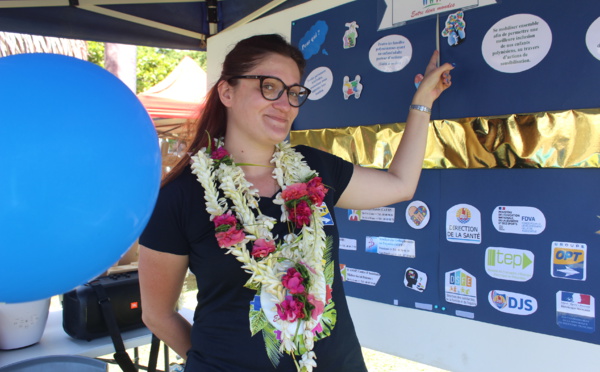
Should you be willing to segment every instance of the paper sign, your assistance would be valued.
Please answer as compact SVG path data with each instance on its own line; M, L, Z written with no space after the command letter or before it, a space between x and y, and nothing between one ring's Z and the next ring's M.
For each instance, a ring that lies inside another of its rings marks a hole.
M318 100L324 97L328 93L332 86L333 82L333 73L329 68L325 67L318 67L313 70L307 77L304 84L311 92L308 97L309 100Z
M557 320L557 324L560 328L587 333L591 333L595 332L595 299L592 295L572 292L558 291L556 295Z
M405 22L445 12L456 11L462 8L473 7L480 5L485 5L496 2L492 0L413 0L409 1L405 0L385 0L386 9L379 27L380 30L404 24Z
M586 34L586 44L589 51L596 59L600 60L600 16L591 24Z
M415 258L415 241L413 240L394 238L386 237L366 236L366 252L410 258Z
M561 242L553 241L552 246L551 273L553 277L573 280L586 281L587 244L577 243Z
M371 47L369 53L369 59L373 67L382 72L396 72L402 70L410 61L412 57L412 46L410 42L406 37L399 35L388 35L375 42Z
M491 290L488 295L489 304L495 309L501 312L517 315L530 315L536 312L538 307L538 304L536 299L530 296L522 294L500 290Z
M357 249L357 240L355 239L344 238L340 237L339 242L339 248L345 250L356 251Z
M346 281L371 286L375 286L380 278L380 274L376 272L347 267L345 267L346 277Z
M448 302L466 306L477 307L477 291L476 278L461 268L456 270L445 273L445 300Z
M499 206L494 209L492 216L492 222L497 231L504 233L538 235L544 231L546 226L546 220L544 214L538 209L531 207L507 206Z
M498 71L506 73L516 73L525 71L535 66L543 60L550 49L552 42L552 32L547 23L539 17L531 14L517 14L505 18L496 23L489 29L484 37L482 45L482 54L489 66Z
M474 244L480 244L482 239L481 228L481 216L478 209L468 204L458 204L449 209L446 216L446 237L448 241L452 242Z
M384 208L379 208L367 210L348 210L348 219L351 221L362 221L360 220L368 221L383 222L390 223L394 223L395 219L395 208L383 207Z
M486 249L485 258L485 269L488 275L494 278L513 281L524 282L530 280L533 276L535 255L530 251L517 249L498 247L490 247Z

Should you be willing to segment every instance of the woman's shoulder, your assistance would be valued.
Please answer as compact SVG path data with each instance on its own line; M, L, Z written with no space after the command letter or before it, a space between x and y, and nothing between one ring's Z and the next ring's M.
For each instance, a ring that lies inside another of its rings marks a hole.
M196 177L192 172L190 166L186 166L181 172L181 173L167 183L162 186L160 192L163 195L168 195L173 196L177 195L184 196L190 193L196 194L197 193L202 193L202 188Z

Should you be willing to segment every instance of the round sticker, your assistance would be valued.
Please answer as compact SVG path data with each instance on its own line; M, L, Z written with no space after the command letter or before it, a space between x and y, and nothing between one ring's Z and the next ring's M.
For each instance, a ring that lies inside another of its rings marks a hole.
M592 55L596 58L600 60L600 16L591 24L587 32L586 37L586 42L588 49Z
M428 223L430 219L430 212L428 206L424 203L420 201L412 201L408 206L406 210L406 218L407 222L412 228L417 229L421 229L425 227Z
M332 72L329 68L325 67L318 67L311 72L307 77L304 85L311 90L311 92L308 97L308 99L313 100L318 100L324 97L329 91L332 85L333 81L333 76Z
M552 33L550 28L544 20L537 16L529 14L517 14L505 18L499 21L488 30L483 40L482 47L482 54L488 65L498 71L506 73L516 73L525 71L535 66L543 60L551 47L552 39Z
M369 58L372 65L377 69L383 72L396 72L402 70L410 61L412 57L412 46L410 42L406 37L399 35L389 35L380 39L373 44L369 52Z

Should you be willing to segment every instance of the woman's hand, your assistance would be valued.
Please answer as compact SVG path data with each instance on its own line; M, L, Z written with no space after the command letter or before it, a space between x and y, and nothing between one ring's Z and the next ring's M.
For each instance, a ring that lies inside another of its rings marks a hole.
M435 100L440 96L442 92L451 86L451 78L450 71L455 68L453 64L446 63L437 68L437 63L439 55L439 51L434 51L425 71L425 75L420 74L416 75L414 80L418 88L413 100L413 104L418 104L430 107Z

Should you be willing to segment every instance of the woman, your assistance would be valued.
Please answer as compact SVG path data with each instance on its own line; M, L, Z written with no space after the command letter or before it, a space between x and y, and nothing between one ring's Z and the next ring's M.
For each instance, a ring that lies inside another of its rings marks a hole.
M209 92L202 118L189 149L193 156L185 156L165 179L152 217L140 240L140 260L139 265L144 321L151 330L181 356L186 356L186 371L312 371L316 366L321 371L366 371L360 348L348 310L339 272L338 248L339 236L335 225L324 223L320 216L323 211L333 212L334 206L350 209L370 209L410 199L415 191L424 157L430 108L435 99L450 85L449 64L436 68L437 51L432 57L425 74L415 77L420 85L414 97L402 141L387 173L355 166L332 155L304 146L292 148L284 143L293 122L310 91L300 85L305 63L301 53L278 35L260 35L243 40L226 56L220 79ZM188 267L198 277L198 301L193 327L174 310Z

